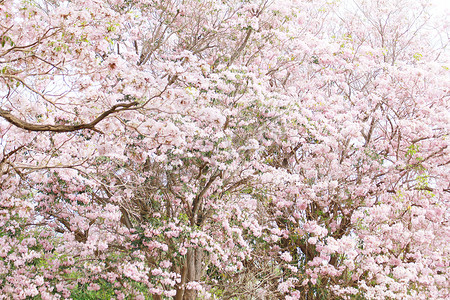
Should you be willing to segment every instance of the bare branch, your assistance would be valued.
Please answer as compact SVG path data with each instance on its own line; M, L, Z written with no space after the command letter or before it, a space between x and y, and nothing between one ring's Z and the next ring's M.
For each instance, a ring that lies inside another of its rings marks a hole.
M247 31L247 33L241 45L235 51L231 57L228 63L228 66L231 66L234 61L240 54L243 50L247 44L250 37L252 33L252 28L249 28Z
M53 125L47 124L41 125L29 123L18 118L11 114L11 112L0 108L0 116L10 123L20 128L31 131L37 131L60 132L71 132L85 129L89 129L97 132L102 133L101 131L95 128L96 125L108 116L115 113L125 110L129 109L130 107L137 106L138 102L135 101L130 103L123 103L117 104L113 106L108 110L99 115L96 119L89 123L82 124L76 125Z

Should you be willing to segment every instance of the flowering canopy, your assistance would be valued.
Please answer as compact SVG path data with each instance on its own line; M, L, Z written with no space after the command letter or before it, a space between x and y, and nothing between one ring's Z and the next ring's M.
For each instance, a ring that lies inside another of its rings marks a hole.
M209 298L232 299L426 299L448 298L450 178L448 52L444 52L446 23L434 21L423 1L356 1L352 6L326 1L111 0L33 1L0 0L0 299L50 299L88 297L95 299L186 299Z

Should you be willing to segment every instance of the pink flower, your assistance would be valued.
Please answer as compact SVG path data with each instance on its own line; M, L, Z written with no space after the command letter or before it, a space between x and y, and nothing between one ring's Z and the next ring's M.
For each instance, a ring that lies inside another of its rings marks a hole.
M161 262L160 265L162 268L168 268L172 266L172 263L169 261L165 260Z
M291 262L292 261L292 257L290 253L288 252L283 252L280 256L281 259L287 262Z
M316 244L317 242L317 237L309 237L307 242L310 244Z
M100 285L99 285L95 283L91 283L88 287L87 289L92 291L96 291L100 290Z
M199 282L193 281L186 283L186 289L199 290L197 291L202 290L202 286Z
M35 283L37 286L41 286L44 282L44 280L43 276L37 276L35 279Z

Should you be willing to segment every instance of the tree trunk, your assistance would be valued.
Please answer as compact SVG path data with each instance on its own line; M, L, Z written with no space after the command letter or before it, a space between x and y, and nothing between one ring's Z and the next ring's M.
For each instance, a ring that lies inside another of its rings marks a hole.
M177 295L173 298L176 300L195 300L197 297L197 291L190 289L186 289L185 284L194 281L199 282L203 274L203 268L202 264L203 256L203 250L198 248L194 249L189 247L186 257L185 265L183 267L181 277L181 282L177 291Z

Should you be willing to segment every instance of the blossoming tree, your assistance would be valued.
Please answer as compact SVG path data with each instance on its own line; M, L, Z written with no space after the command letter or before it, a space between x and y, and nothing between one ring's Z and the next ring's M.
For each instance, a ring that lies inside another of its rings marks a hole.
M359 1L344 5L322 1L113 0L27 1L4 0L0 2L0 227L0 299L100 298L105 299L257 299L415 299L448 297L450 172L448 54L445 49L447 24L435 21L428 12L428 5L419 1Z

